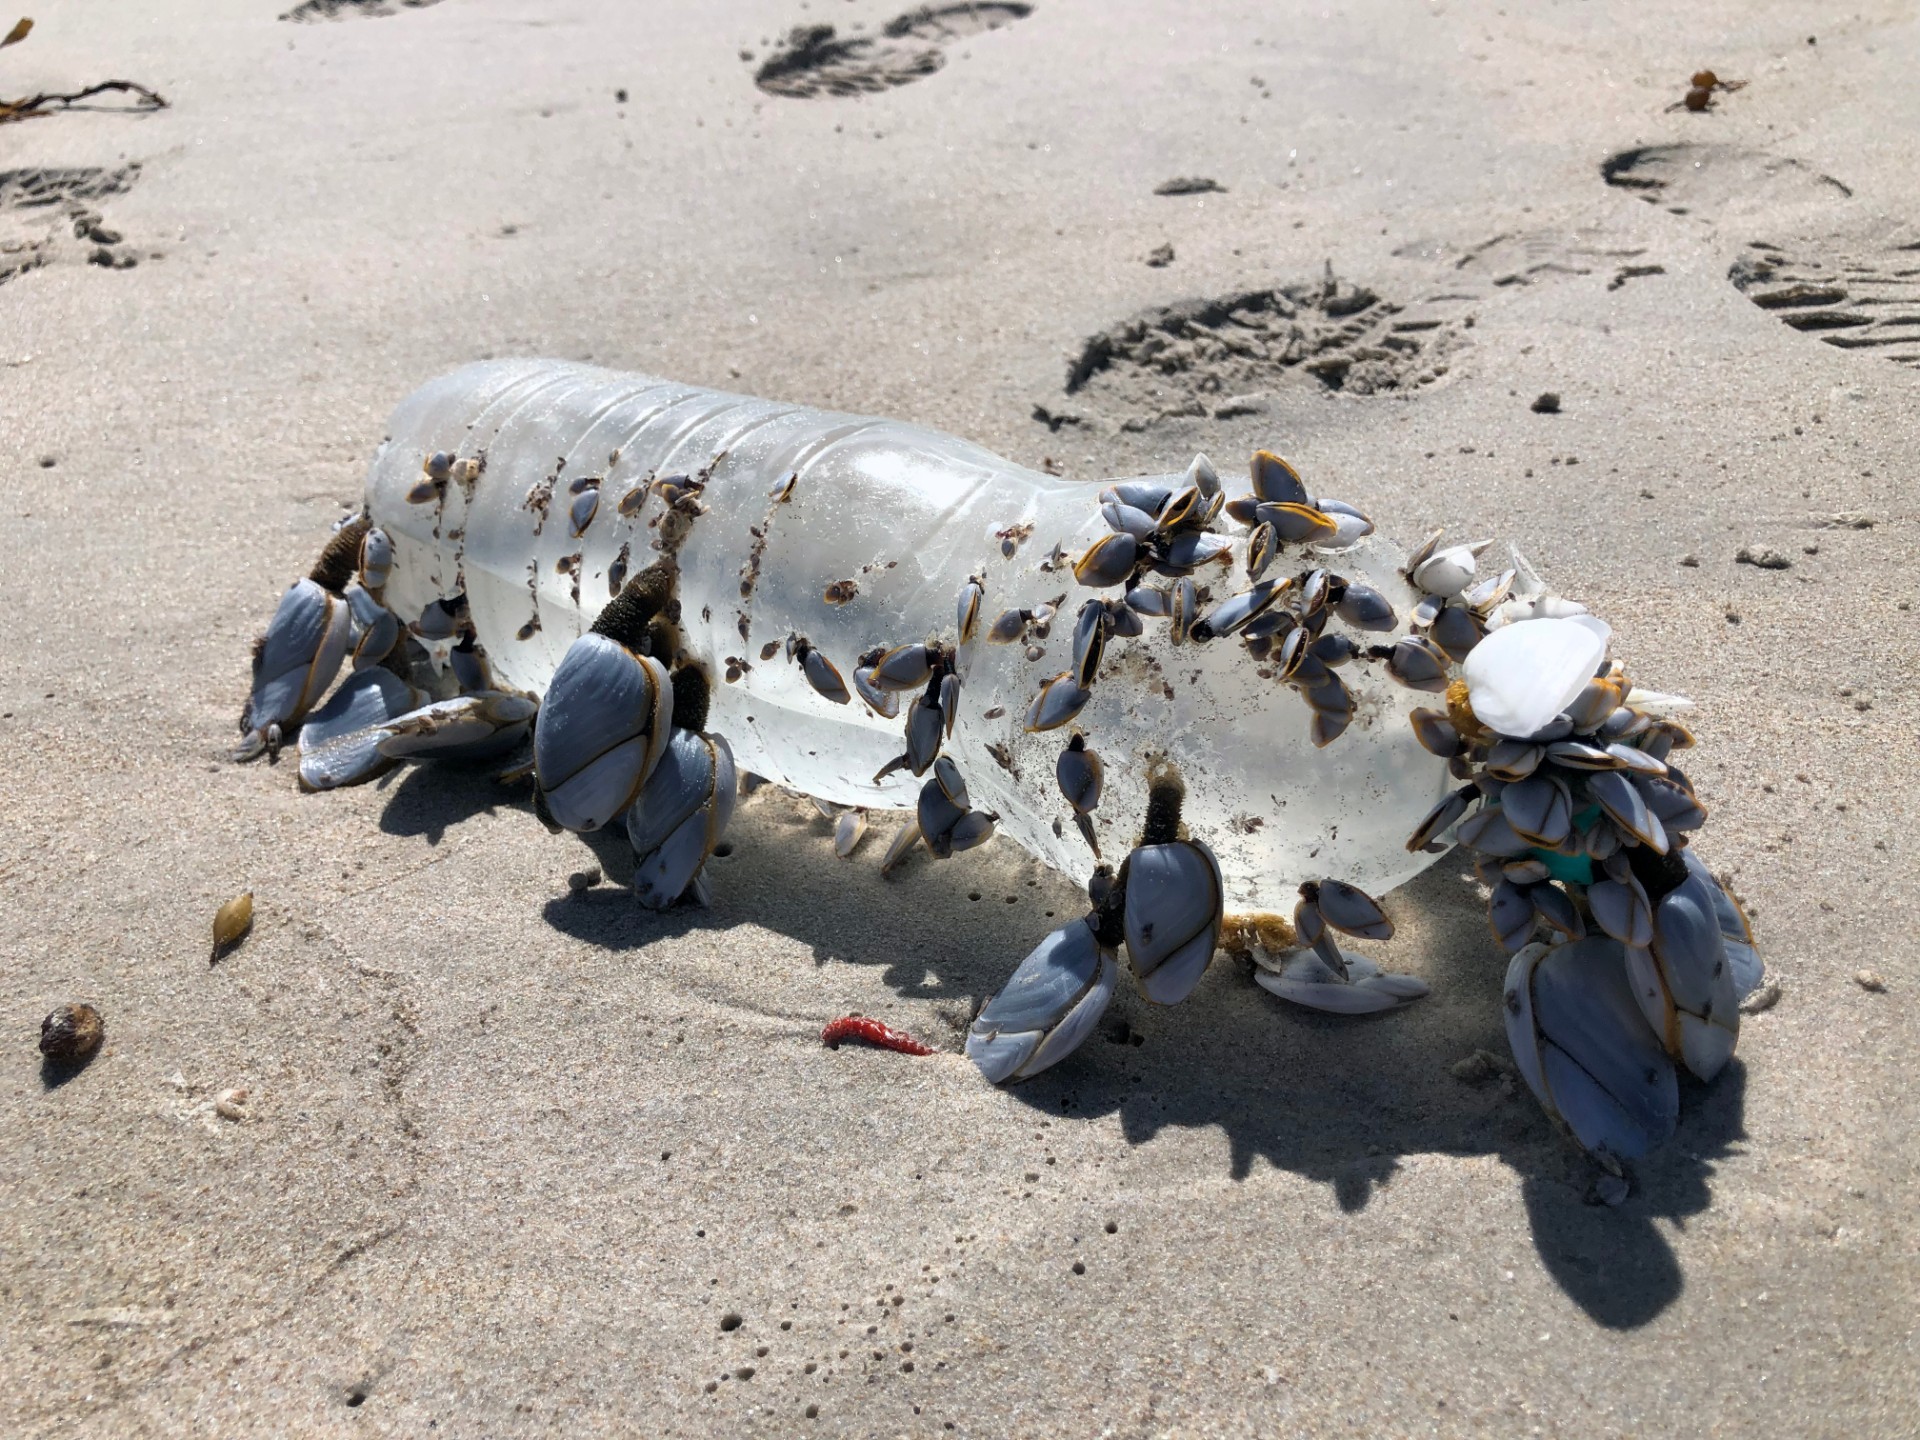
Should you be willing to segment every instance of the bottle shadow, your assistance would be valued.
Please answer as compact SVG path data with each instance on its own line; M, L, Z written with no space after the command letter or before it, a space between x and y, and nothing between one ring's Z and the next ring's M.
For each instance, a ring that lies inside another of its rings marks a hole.
M1222 955L1183 1005L1152 1007L1123 984L1095 1035L1070 1059L1010 1092L1049 1117L1116 1117L1129 1144L1143 1145L1165 1130L1216 1128L1227 1138L1231 1178L1244 1180L1260 1161L1327 1186L1342 1211L1363 1211L1412 1154L1494 1155L1517 1172L1541 1265L1598 1325L1622 1330L1650 1323L1683 1293L1684 1275L1660 1222L1680 1224L1709 1205L1715 1164L1743 1139L1745 1072L1737 1060L1709 1087L1683 1082L1680 1133L1634 1169L1632 1194L1616 1208L1594 1202L1595 1167L1557 1133L1508 1062L1502 1003L1506 959L1493 943L1471 867L1456 853L1394 893L1389 905L1398 929L1391 943L1358 946L1388 969L1419 973L1434 992L1406 1009L1370 1017L1336 1017L1291 1006L1253 985L1251 962ZM902 998L930 1002L948 1034L921 1037L956 1051L971 1016L1043 934L1085 911L1082 893L1008 844L935 863L922 848L887 879L877 864L898 822L882 814L851 863L834 857L831 825L805 801L768 790L740 804L724 853L708 863L715 905L649 913L623 889L633 862L620 830L564 839L589 851L612 884L547 902L544 919L558 932L609 951L628 951L691 932L757 925L808 945L815 963L877 967L881 981ZM466 816L525 798L475 777L440 779L424 766L396 788L383 829L435 839Z

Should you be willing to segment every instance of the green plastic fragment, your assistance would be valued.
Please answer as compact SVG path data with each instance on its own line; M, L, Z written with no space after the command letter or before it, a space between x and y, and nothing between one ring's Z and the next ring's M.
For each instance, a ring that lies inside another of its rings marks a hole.
M1562 882L1588 886L1594 882L1594 869L1591 857L1585 855L1569 856L1536 847L1531 856L1546 864L1552 878ZM1575 834L1585 834L1600 817L1602 813L1600 805L1590 803L1574 814L1571 827Z
M1585 855L1567 856L1536 847L1531 851L1531 857L1539 860L1546 865L1552 878L1559 881L1587 886L1593 883L1594 875L1592 858Z

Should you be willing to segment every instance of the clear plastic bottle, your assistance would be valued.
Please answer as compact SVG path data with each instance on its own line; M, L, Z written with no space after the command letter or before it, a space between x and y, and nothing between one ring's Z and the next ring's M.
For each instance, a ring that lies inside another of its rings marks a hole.
M803 635L851 682L858 657L880 647L957 638L956 600L972 576L985 584L980 634L958 654L962 703L945 751L957 760L976 808L997 812L1000 831L1053 867L1085 881L1096 862L1055 782L1055 761L1076 728L1105 762L1105 790L1093 817L1103 856L1117 863L1139 832L1151 758L1171 758L1187 781L1186 822L1218 855L1231 908L1290 908L1299 881L1333 875L1379 894L1407 880L1432 858L1405 850L1405 839L1452 785L1445 764L1419 747L1405 715L1426 697L1399 687L1377 665L1351 664L1342 672L1358 704L1351 726L1325 750L1311 745L1307 705L1232 638L1174 646L1168 622L1148 619L1144 635L1110 642L1089 702L1069 727L1029 735L1021 723L1041 682L1068 667L1075 612L1098 592L1076 583L1070 559L1106 533L1096 485L1028 471L963 440L897 422L819 411L564 362L518 360L475 363L429 383L402 402L368 476L369 512L395 543L387 600L406 620L463 591L499 683L540 693L571 642L588 628L619 582L673 549L678 561L683 636L715 680L709 729L728 738L741 769L837 805L911 809L923 783L904 770L873 778L904 749L902 718L883 719L860 700L831 704L787 658L787 637ZM1373 536L1339 553L1288 550L1274 563L1274 576L1322 565L1385 594L1403 620L1413 602L1398 549ZM990 645L984 635L996 614L1057 604L1049 635ZM1242 536L1231 568L1209 564L1194 577L1218 601L1248 585ZM423 464L435 452L485 463L461 466L424 501ZM672 516L657 481L679 476L698 500ZM598 494L580 533L575 503Z

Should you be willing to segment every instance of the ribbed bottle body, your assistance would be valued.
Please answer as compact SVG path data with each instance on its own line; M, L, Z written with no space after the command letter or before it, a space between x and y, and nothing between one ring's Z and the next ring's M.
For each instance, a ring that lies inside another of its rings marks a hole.
M1118 862L1139 831L1149 762L1170 758L1188 783L1187 824L1217 852L1232 908L1289 907L1298 881L1331 874L1378 893L1411 878L1430 858L1405 852L1403 841L1450 785L1444 764L1418 747L1405 714L1419 699L1364 664L1343 671L1358 704L1353 724L1325 750L1310 744L1306 704L1232 638L1174 646L1166 621L1109 645L1089 702L1068 728L1028 735L1020 723L1041 683L1069 665L1074 613L1094 595L1063 562L1107 532L1094 485L1030 472L965 441L905 424L809 409L556 361L499 361L472 365L428 384L401 404L368 478L369 510L396 544L387 602L410 621L438 599L463 593L500 683L540 694L570 643L587 629L623 578L670 553L677 564L683 641L714 678L710 729L727 737L741 768L834 804L911 808L923 783L902 770L877 783L874 775L904 750L903 718L883 719L860 701L831 704L786 657L788 636L803 636L851 682L858 658L877 647L957 639L956 599L972 576L986 588L979 636L959 651L960 709L945 749L959 764L975 808L996 811L1001 831L1048 864L1084 880L1096 863L1055 783L1055 761L1075 728L1105 761L1106 787L1094 820L1104 856ZM1324 565L1383 592L1403 615L1412 602L1393 547L1375 538L1335 555L1304 553L1275 565ZM998 646L983 638L994 615L1057 605L1049 633ZM417 500L425 458L436 452L483 462L474 476L462 465L432 499ZM1238 542L1233 570L1207 565L1194 578L1218 600L1247 584Z

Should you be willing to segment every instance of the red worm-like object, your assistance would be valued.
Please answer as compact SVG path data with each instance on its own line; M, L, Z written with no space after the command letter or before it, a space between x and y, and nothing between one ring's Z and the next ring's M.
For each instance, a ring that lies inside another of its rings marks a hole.
M925 1056L936 1052L910 1036L873 1019L856 1015L851 1015L831 1021L822 1029L821 1038L826 1047L837 1049L841 1041L860 1039L878 1047L910 1055Z

